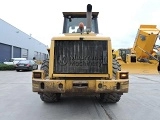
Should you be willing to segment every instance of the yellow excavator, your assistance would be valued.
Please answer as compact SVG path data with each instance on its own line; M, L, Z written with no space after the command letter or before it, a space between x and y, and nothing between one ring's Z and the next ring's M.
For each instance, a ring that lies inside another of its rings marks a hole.
M114 55L121 66L121 70L125 71L129 71L130 73L141 74L159 74L160 68L160 59L157 59L159 58L154 55L156 55L154 51L153 50L156 42L159 35L160 30L159 29L158 30L156 25L140 25L140 27L138 30L137 35L134 42L133 48L126 48L115 50L113 51L113 55Z

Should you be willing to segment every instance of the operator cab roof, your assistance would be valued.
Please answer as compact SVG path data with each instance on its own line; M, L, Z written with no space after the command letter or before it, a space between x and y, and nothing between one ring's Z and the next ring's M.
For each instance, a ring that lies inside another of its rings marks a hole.
M72 16L70 17L74 18L86 18L86 12L63 12L63 16L66 17ZM92 16L93 18L97 18L99 13L100 12L92 12Z

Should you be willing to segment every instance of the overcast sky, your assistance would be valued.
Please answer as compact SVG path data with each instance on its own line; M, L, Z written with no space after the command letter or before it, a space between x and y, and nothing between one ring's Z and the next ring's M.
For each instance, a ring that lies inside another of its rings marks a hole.
M14 26L27 34L32 34L32 37L36 39L45 44L50 46L50 41L53 36L58 34L62 32L63 23L63 19L62 12L71 12L69 11L86 12L86 4L92 4L92 12L100 12L98 17L99 27L99 32L110 37L111 37L113 48L118 49L116 48L121 48L132 47L140 24L152 24L156 25L160 30L160 0L102 0L99 2L96 0L78 0L80 1L72 0L57 0L54 2L56 0L0 0L0 18ZM157 40L157 44L160 44L160 40Z

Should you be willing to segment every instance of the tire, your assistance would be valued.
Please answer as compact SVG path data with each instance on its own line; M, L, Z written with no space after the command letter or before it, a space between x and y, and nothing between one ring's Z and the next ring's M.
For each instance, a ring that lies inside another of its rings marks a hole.
M33 66L32 66L27 69L30 71L34 70L33 69Z
M51 103L59 101L61 96L61 93L52 93L49 92L45 93L40 93L40 96L41 100L47 103ZM45 74L45 77L48 77L49 73L49 60L47 59L48 60L44 60L42 64L40 69L43 70L44 70Z
M49 74L49 60L47 59L48 60L44 60L40 68L42 71L43 69L45 73L45 77L47 77Z
M38 70L38 64L35 69L33 70Z
M107 103L116 103L120 100L121 96L120 94L116 93L101 93L100 96L100 100L101 98L102 102Z
M113 77L115 80L116 76L117 71L121 71L121 66L117 61L116 59L113 59L112 65L113 69L112 67Z
M115 103L119 101L121 97L122 96L118 93L100 93L100 100L101 98L102 102L107 103L105 102L110 103ZM117 71L121 71L121 66L120 68L121 65L116 61L118 60L113 59L112 65L113 69L112 67L113 71L113 77L115 80L116 76Z
M38 64L36 69L37 71L38 69Z
M59 93L40 93L40 96L41 100L47 103L59 102L58 101L60 100L61 94Z

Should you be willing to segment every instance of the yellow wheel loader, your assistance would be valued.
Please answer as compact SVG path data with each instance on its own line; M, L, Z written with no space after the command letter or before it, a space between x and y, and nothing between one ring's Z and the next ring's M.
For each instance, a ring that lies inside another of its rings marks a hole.
M160 31L156 27L156 25L140 25L140 27L138 30L136 38L134 43L133 48L126 48L120 49L113 51L114 57L115 55L118 62L119 62L121 66L121 70L128 71L130 72L128 73L143 74L159 74L160 69L160 63L158 58L154 56L153 52L154 46Z
M98 34L98 12L92 12L92 5L88 3L87 8L87 12L63 12L64 20L63 30L63 34L52 38L50 48L48 49L49 55L49 59L43 62L40 70L34 70L32 74L32 88L33 92L37 92L40 96L41 100L45 102L55 102L60 100L61 95L94 95L98 95L103 102L108 102L115 103L119 101L123 93L128 93L129 81L129 73L126 71L120 71L120 66L116 59L113 59L112 54L111 40L110 37L102 36Z

